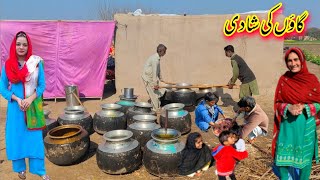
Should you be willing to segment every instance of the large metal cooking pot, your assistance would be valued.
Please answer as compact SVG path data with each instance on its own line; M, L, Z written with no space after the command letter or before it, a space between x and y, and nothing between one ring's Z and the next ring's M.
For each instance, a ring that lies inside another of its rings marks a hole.
M64 110L64 114L60 115L58 119L59 124L61 125L74 124L82 126L89 134L92 134L94 132L93 127L93 121L92 117L86 110L83 106L69 106L71 107L66 107Z
M93 122L93 127L96 132L100 134L103 134L109 131L120 129L126 129L127 125L126 117L124 113L120 111L121 107L121 105L115 104L102 104L101 107L101 111L99 111L94 115Z
M203 88L198 88L198 91L196 91L196 105L201 101L206 93L211 92L211 93L214 92L213 88L208 86L210 85L209 84L205 84L204 83ZM209 87L206 87L207 86Z
M104 134L103 137L105 140L105 142L99 145L96 154L96 158L98 166L103 172L110 174L120 174L129 173L139 168L142 162L142 155L139 143L138 141L132 138L133 134L131 131L125 130L114 130Z
M138 115L156 115L156 111L155 113L152 109L153 106L149 103L145 102L136 102L134 106L129 108L128 107L127 113L127 117L126 115L127 121L127 125L129 125L133 123L133 116Z
M172 92L172 101L176 103L181 103L185 105L186 106L191 106L195 104L196 94L197 93L191 89L187 87L192 85L191 84L185 83L179 83L175 86L178 86L183 87L178 89L177 89ZM184 87L186 87L186 88L182 88Z
M164 177L169 176L178 176L178 166L180 162L181 156L181 152L185 146L184 143L180 142L179 139L181 135L180 132L174 129L155 129L151 135L152 139L147 142L143 156L143 163L148 172L156 176Z
M82 126L69 124L70 125L65 125L59 126L54 128L49 131L47 136L44 138L45 154L48 160L57 165L70 165L79 162L85 155L89 151L90 139L87 131L80 127Z
M167 127L170 128L175 129L182 133L183 134L190 132L191 128L191 116L188 111L184 110L184 104L178 103L172 103L163 107L163 110L160 117L160 123L161 127L165 127L166 115L166 111L168 111L168 118Z

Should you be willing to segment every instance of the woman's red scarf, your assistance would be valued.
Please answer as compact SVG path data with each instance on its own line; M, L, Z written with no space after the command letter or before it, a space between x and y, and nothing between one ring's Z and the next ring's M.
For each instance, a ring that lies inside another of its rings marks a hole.
M316 76L308 71L305 57L301 49L295 47L288 50L285 55L285 62L291 52L295 52L298 56L300 60L301 64L301 70L297 73L292 73L291 71L287 71L284 75L281 76L278 82L275 93L274 104L274 111L277 112L277 110L281 105L281 103L296 104L300 103L303 104L320 103L320 84ZM274 158L275 152L275 147L278 136L278 132L280 127L281 117L280 113L276 113L275 112L274 125L272 147L272 155Z
M10 54L5 64L5 68L6 74L10 82L13 83L25 82L25 79L28 74L28 70L26 65L24 65L22 69L19 69L18 58L17 59L16 49L16 45L17 35L22 32L18 32L16 36L14 38L11 44L10 49ZM26 36L28 44L28 48L27 53L25 59L26 62L32 54L32 48L31 41L28 35L26 33Z

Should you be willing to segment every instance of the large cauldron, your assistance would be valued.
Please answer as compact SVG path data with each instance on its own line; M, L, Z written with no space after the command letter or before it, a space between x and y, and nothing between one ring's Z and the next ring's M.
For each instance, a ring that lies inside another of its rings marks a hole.
M125 100L121 100L116 102L115 103L122 106L120 110L122 112L126 115L129 108L134 106L135 104L135 102L133 101Z
M186 106L191 106L195 104L196 95L195 91L192 90L188 88L180 88L178 89L173 91L172 94L172 101L176 103L181 103L185 105ZM191 84L183 83L179 83L181 84L177 84L177 86L182 86L180 87L187 86L191 86Z
M183 134L184 134L188 133L191 129L191 117L188 111L184 110L184 105L180 103L172 103L163 107L163 111L161 113L160 119L160 123L161 127L165 127L166 113L167 110L168 112L168 122L167 127L170 128L175 129L179 131Z
M133 118L135 121L134 123L128 126L128 130L132 131L134 139L138 140L138 141L140 144L142 149L144 149L145 144L151 139L151 134L153 130L161 128L160 127L160 125L156 124L157 117L152 115L137 115L133 116Z
M58 119L59 124L61 125L74 124L82 126L89 134L92 134L94 132L93 127L92 116L87 112L83 106L69 106L64 109L64 114L60 115Z
M199 88L197 92L196 93L196 105L200 102L206 93L210 92L214 92L212 87L202 87L204 88Z
M46 127L47 128L43 129L42 133L43 131L43 138L47 135L48 131L49 131L54 128L58 126L59 126L59 124L57 120L53 119L52 120L49 116L49 114L52 112L48 110L44 110L44 114L46 121Z
M45 150L45 154L49 161L57 165L70 165L78 162L84 157L88 150L90 145L90 141L89 136L86 130L84 130L81 126L77 125L63 125L52 129L44 139Z
M96 154L97 163L100 169L106 173L111 174L122 174L132 172L137 169L138 169L142 162L142 155L140 147L138 141L131 138L133 134L131 131L125 130L115 130L105 133L102 137L107 141L99 145Z
M93 127L96 132L100 134L103 134L109 131L120 129L126 129L127 125L126 118L124 113L119 111L121 109L121 105L115 104L102 104L101 106L102 110L96 113L95 114L93 120Z
M162 177L173 176L178 176L178 165L180 161L181 157L181 152L184 148L184 144L179 141L180 133L179 131L172 129L167 129L167 131L164 129L156 129L151 133L152 139L147 142L143 156L143 163L148 172L154 175Z
M149 103L143 102L136 102L134 106L129 108L128 107L127 116L127 125L129 125L133 123L133 118L131 118L135 115L156 115L156 111L155 113L152 109L153 106Z

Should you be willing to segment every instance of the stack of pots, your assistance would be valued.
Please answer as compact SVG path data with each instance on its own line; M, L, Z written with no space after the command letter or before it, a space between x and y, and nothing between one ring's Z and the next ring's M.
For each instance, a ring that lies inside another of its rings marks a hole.
M180 83L176 85L178 86L187 88L181 88L177 89L172 92L172 101L176 103L181 103L185 105L186 106L193 106L195 103L196 96L196 92L187 87L189 86L191 86L191 84L184 83Z
M168 112L168 117L167 128L170 128L175 129L184 134L188 133L191 129L191 116L188 111L184 110L184 104L178 103L173 103L166 105L163 108L163 112L162 110L160 118L160 123L161 127L165 127L166 115L167 110Z
M64 125L54 128L49 131L47 136L44 139L45 150L45 154L49 161L57 165L70 165L79 162L85 155L88 151L90 144L90 139L87 131L82 128L81 126L77 125Z
M127 117L127 125L129 125L133 123L133 116L136 115L156 115L156 112L152 110L152 106L153 107L150 103L142 102L136 102L134 106L129 108L128 109L126 117Z
M59 124L62 125L74 124L82 126L89 134L92 134L94 132L93 127L92 116L87 112L83 106L69 106L64 109L64 114L60 115L58 119Z
M153 130L161 128L160 127L160 125L156 124L157 116L151 115L137 115L133 116L134 123L129 125L128 128L128 130L132 131L134 139L136 139L140 144L142 149L144 149L145 144L151 139L151 134Z
M140 167L142 160L142 154L139 143L137 140L132 139L133 133L127 130L114 130L104 134L103 137L106 141L99 145L96 153L96 157L97 163L99 168L106 173L111 174L123 174L132 172Z
M120 129L126 129L127 125L125 114L123 112L119 111L121 108L121 106L117 104L102 104L101 106L102 110L95 113L93 120L93 127L96 133L103 134L109 131Z
M151 133L152 139L147 142L143 155L143 163L148 172L156 176L163 177L172 176L176 176L179 174L178 167L181 157L181 152L184 148L185 145L178 140L181 135L179 131L172 129L156 129Z
M46 122L46 126L44 130L43 128L43 138L45 137L50 130L58 126L59 126L59 124L57 120L53 119L52 120L49 116L49 114L52 112L48 110L44 110L44 114Z

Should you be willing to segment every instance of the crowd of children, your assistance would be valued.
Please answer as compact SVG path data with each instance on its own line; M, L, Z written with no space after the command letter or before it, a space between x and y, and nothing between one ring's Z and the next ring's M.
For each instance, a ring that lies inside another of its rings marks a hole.
M207 132L212 127L214 133L216 129L220 129L219 134L217 134L220 144L210 150L208 146L204 144L201 135L196 132L189 134L187 139L186 146L182 153L181 161L179 167L180 175L185 175L191 177L200 175L202 171L208 170L209 165L215 162L216 170L216 174L219 180L227 179L225 178L228 177L233 180L236 179L234 171L236 164L236 162L244 159L248 157L248 153L245 147L245 138L247 138L249 143L253 143L258 136L267 136L269 120L266 114L255 101L254 97L248 96L242 97L238 103L239 109L236 113L236 116L232 119L226 119L222 110L217 104L219 97L214 93L206 93L204 99L197 107L195 113L195 122L201 131ZM242 113L245 121L242 125L238 125L237 118ZM230 121L230 126L219 122L223 120ZM222 114L223 119L219 119L219 114ZM221 126L227 126L222 128Z

